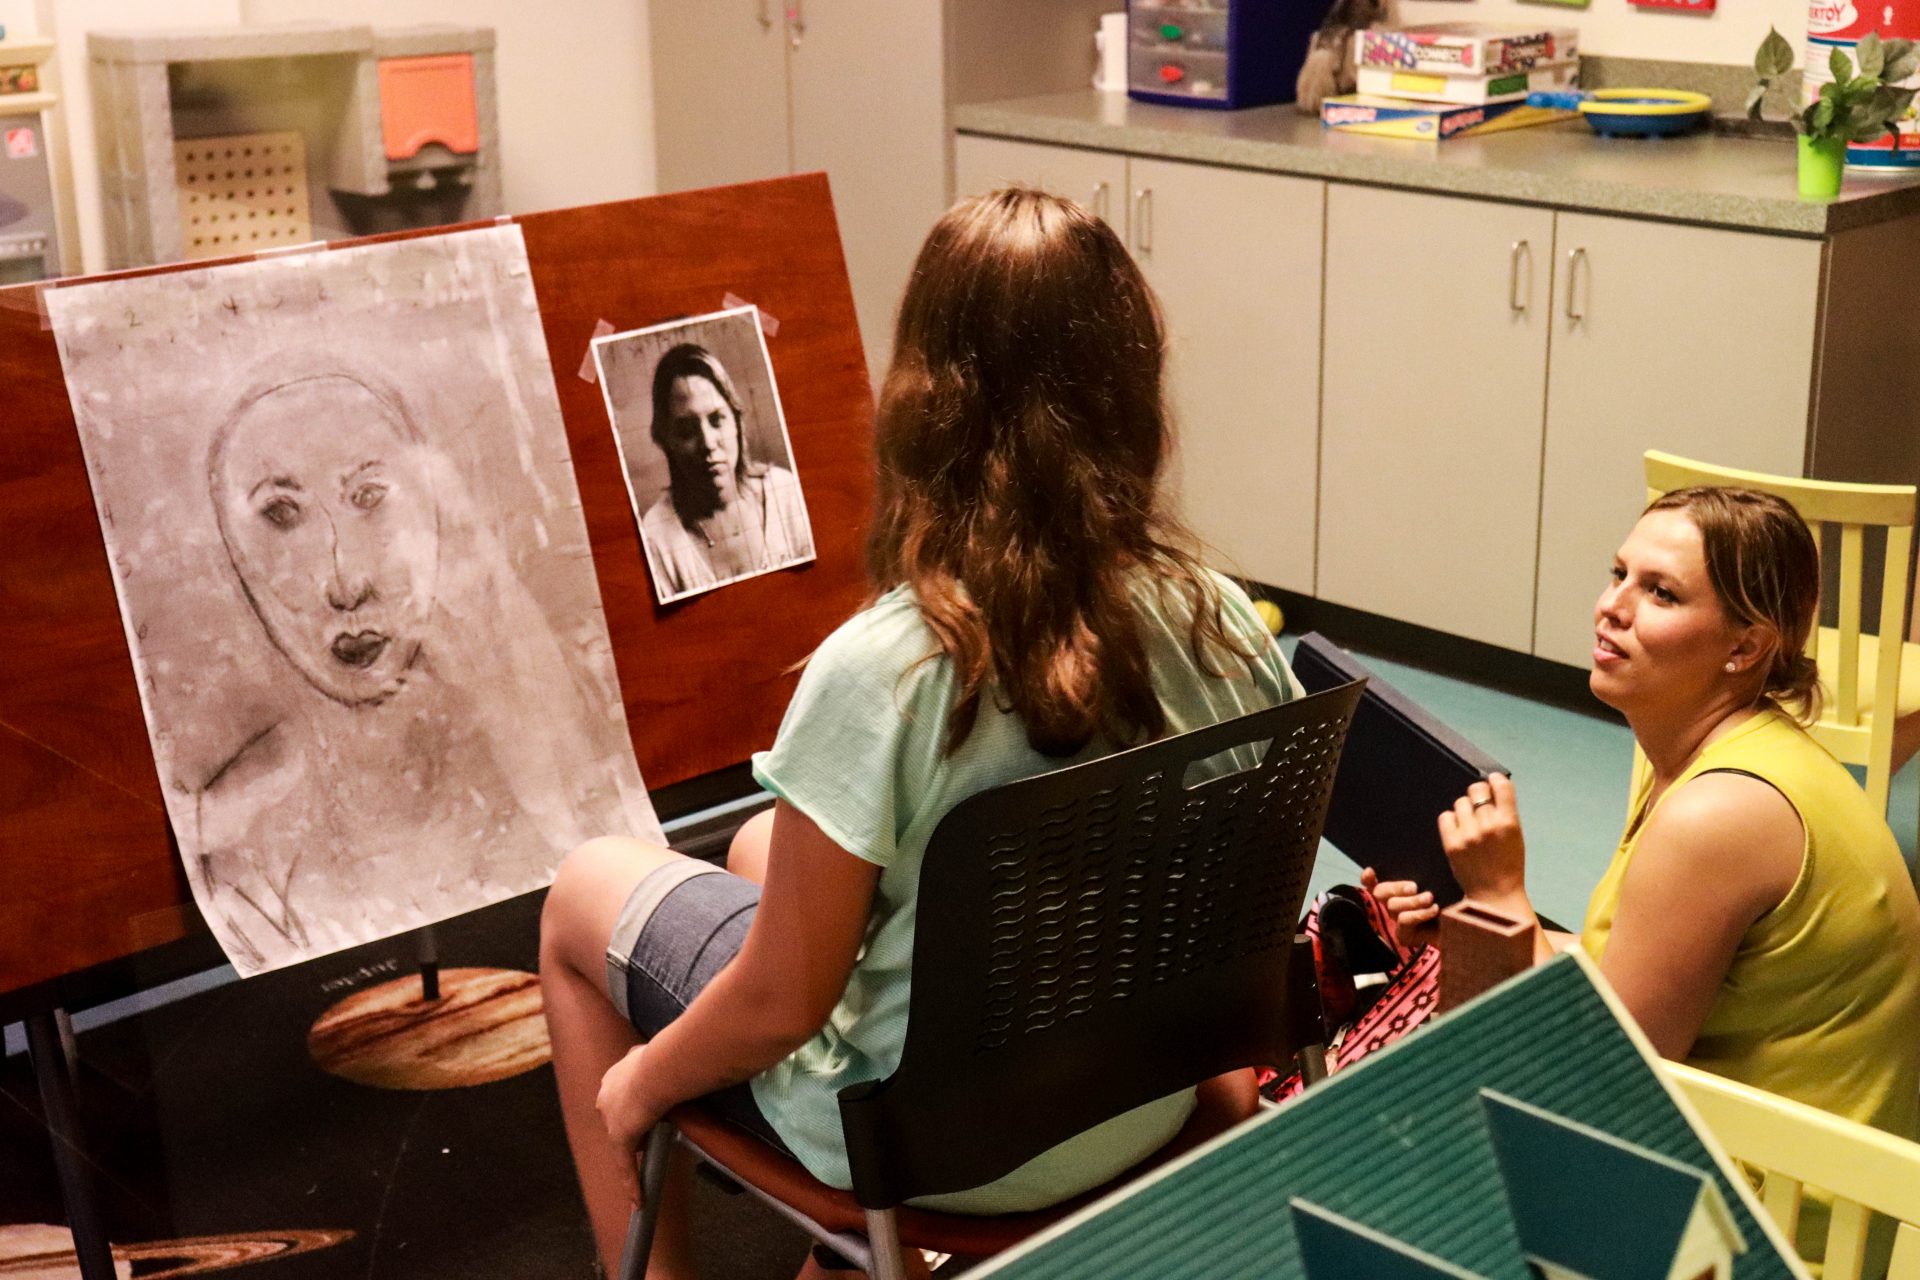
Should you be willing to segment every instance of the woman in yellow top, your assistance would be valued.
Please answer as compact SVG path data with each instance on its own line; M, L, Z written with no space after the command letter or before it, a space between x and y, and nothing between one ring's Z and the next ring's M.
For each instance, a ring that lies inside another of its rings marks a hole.
M1768 495L1730 488L1693 488L1670 493L1650 505L1615 556L1611 583L1597 600L1591 689L1628 720L1652 772L1634 796L1624 836L1589 905L1581 941L1660 1054L1912 1138L1920 1128L1920 905L1891 832L1844 767L1806 734L1789 710L1807 711L1818 696L1814 663L1803 653L1819 599L1818 553L1805 525L1788 505ZM1524 843L1511 782L1496 775L1473 786L1438 823L1459 880L1468 895L1524 919L1535 919L1524 885ZM1406 881L1373 886L1405 932L1427 925L1437 912L1430 896Z

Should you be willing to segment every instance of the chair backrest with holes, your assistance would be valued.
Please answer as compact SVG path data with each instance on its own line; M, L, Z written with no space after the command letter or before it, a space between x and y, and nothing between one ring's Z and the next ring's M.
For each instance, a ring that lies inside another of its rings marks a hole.
M1364 684L1358 681L1223 723L983 792L956 806L937 827L925 855L918 901L908 1024L900 1067L889 1079L843 1089L839 1100L856 1196L869 1208L889 1208L909 1198L983 1185L1105 1119L1236 1068L1287 1060L1299 1039L1288 1023L1288 962L1345 734ZM1257 766L1188 786L1189 768L1247 744L1263 744Z
M1824 527L1836 526L1840 560L1831 611L1835 624L1813 629L1808 653L1818 661L1825 692L1818 721L1809 728L1813 736L1844 762L1867 766L1867 789L1880 811L1885 808L1894 730L1894 713L1906 629L1909 556L1916 504L1913 486L1866 485L1775 476L1706 464L1651 450L1644 458L1649 502L1676 489L1697 485L1739 486L1773 494L1790 503L1819 538ZM1884 545L1880 599L1871 619L1862 618L1868 530L1876 530ZM1862 661L1871 671L1872 702L1863 698ZM1636 779L1642 765L1636 755Z
M1859 1280L1868 1262L1871 1215L1880 1214L1893 1220L1892 1258L1887 1280L1920 1280L1920 1145L1800 1103L1679 1064L1664 1064L1727 1152L1762 1174L1761 1199L1770 1217L1790 1242L1799 1230L1805 1187L1819 1188L1833 1196L1824 1248L1823 1280Z

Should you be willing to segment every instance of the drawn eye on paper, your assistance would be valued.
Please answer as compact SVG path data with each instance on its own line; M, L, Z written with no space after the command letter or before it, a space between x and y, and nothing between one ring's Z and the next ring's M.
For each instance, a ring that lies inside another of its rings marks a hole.
M241 972L257 972L438 920L543 886L566 851L599 833L661 837L633 755L520 231L506 227L60 289L47 300L98 504L168 810L201 911ZM131 335L117 319L131 309L144 319Z

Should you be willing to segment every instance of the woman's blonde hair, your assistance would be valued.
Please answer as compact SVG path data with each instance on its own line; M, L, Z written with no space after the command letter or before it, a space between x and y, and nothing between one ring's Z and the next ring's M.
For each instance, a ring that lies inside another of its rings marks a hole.
M880 392L876 422L877 494L868 565L877 593L904 582L956 673L958 693L946 727L949 753L966 740L990 679L997 702L1020 716L1032 747L1053 757L1075 753L1097 736L1118 745L1156 736L1166 729L1132 593L1143 573L1188 599L1195 659L1212 673L1211 655L1250 657L1226 632L1216 586L1191 553L1158 488L1172 440L1162 394L1163 333L1154 299L1140 271L1110 227L1075 203L1032 189L1014 188L963 201L941 218L920 251L899 313L893 360Z
M1759 624L1773 631L1776 641L1765 675L1764 694L1805 723L1817 718L1821 700L1817 664L1806 652L1808 638L1817 620L1820 583L1819 551L1811 531L1791 505L1774 495L1737 487L1698 486L1671 491L1649 504L1647 511L1674 510L1685 513L1700 532L1710 584L1728 616L1741 625Z

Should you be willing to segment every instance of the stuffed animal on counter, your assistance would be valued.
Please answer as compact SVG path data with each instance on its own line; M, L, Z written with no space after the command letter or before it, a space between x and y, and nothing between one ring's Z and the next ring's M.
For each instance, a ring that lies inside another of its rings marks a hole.
M1321 26L1311 38L1308 51L1297 78L1295 105L1303 114L1317 115L1325 98L1354 91L1357 84L1355 60L1355 33L1383 23L1387 20L1387 0L1336 0Z

